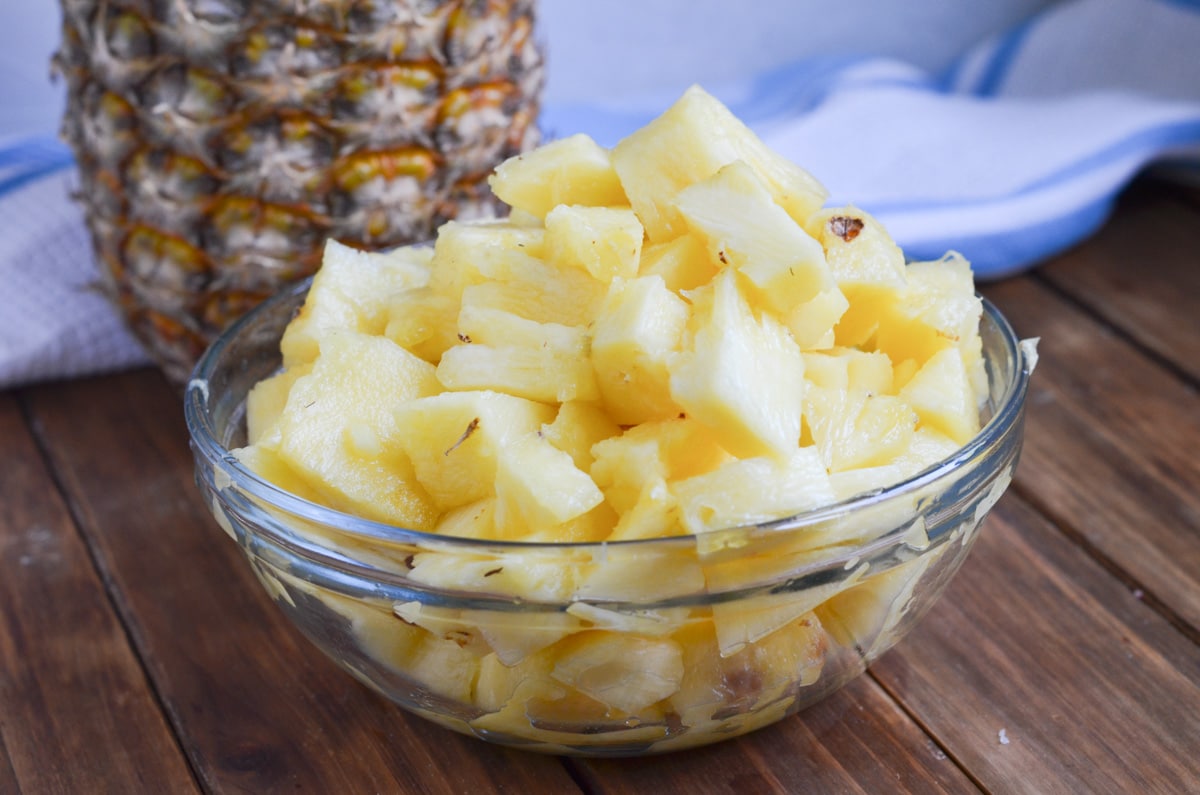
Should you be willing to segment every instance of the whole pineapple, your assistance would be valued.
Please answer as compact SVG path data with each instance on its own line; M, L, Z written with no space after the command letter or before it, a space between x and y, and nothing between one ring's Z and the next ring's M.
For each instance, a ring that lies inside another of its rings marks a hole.
M543 60L533 37L535 0L62 0L63 34L55 65L68 87L63 133L79 161L80 193L106 290L167 376L181 382L204 347L232 320L285 283L312 273L328 236L366 248L382 248L429 237L445 219L492 214L493 200L484 180L495 164L537 143L536 119L543 80Z

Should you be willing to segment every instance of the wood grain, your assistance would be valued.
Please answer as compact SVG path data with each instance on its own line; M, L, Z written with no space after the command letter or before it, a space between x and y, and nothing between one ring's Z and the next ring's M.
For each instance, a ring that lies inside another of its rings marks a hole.
M1136 186L1121 200L1117 216L1092 239L1039 270L1039 275L1147 348L1190 376L1193 383L1200 382L1200 269L1197 265L1197 254L1200 250L1200 228L1195 207L1200 206L1200 190L1190 202L1184 201L1175 191L1166 192L1151 183Z
M252 576L246 562L205 510L195 487L179 397L157 374L144 371L30 391L30 403L42 436L68 493L78 506L84 530L101 551L105 574L119 595L122 616L133 633L206 789L215 792L473 792L485 781L498 792L579 792L558 760L506 750L454 734L402 712L340 671L288 624Z
M1027 277L992 286L986 291L1024 336L1041 336L1040 362L1032 380L1023 455L1016 485L1057 523L1121 569L1125 576L1194 628L1200 627L1200 455L1200 395L1170 372L1142 356L1125 341Z
M1088 793L1191 792L1200 781L1200 757L1195 753L1200 731L1200 651L1011 492L997 506L962 571L922 624L875 666L875 675L990 792Z
M979 792L970 780L891 699L870 677L861 677L828 699L799 714L770 727L726 743L662 756L623 760L588 760L578 762L590 792L619 794L704 792L716 795L744 795L748 793L900 793Z
M0 482L0 792L61 793L94 792L195 792L195 783L107 597L102 584L11 395L0 395L0 431L6 463Z

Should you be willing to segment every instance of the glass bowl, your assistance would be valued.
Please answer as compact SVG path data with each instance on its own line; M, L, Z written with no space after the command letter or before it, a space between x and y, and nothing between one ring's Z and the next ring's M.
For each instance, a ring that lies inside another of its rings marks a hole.
M711 743L769 725L835 692L905 635L932 605L965 558L984 518L1009 484L1020 452L1030 362L1005 319L985 300L981 329L989 390L982 431L955 455L898 485L767 524L689 536L602 543L489 542L432 535L347 515L282 491L243 467L229 451L245 443L245 399L253 384L280 368L280 335L306 297L304 282L261 305L226 332L201 359L184 396L198 483L219 525L238 543L263 587L299 629L342 668L402 707L452 729L493 742L553 753L619 755L654 753ZM446 589L447 571L457 586Z

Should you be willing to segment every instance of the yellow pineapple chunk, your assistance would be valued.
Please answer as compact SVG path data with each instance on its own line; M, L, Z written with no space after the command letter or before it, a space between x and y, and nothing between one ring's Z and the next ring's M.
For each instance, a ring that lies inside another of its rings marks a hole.
M544 691L551 692L562 689L549 678L553 665L553 651L541 651L526 657L516 664L507 664L495 653L487 655L480 660L480 671L476 686L476 704L486 712L494 712L503 708L515 695L522 685L529 688L525 683L541 683Z
M687 414L709 427L721 445L737 456L771 455L787 461L799 443L804 382L802 354L786 329L767 315L757 319L738 289L733 271L725 270L713 282L708 306L697 306L696 329L689 344L672 361L670 383L672 396Z
M266 481L283 490L314 502L321 502L321 495L304 478L282 459L273 447L260 444L254 444L233 451L234 457L244 466Z
M960 446L970 440L979 430L979 415L976 400L965 365L957 348L945 348L929 358L900 391L900 398L908 402L919 416L922 424L943 433Z
M755 302L782 318L801 305L811 301L824 291L834 296L837 291L820 245L774 201L763 182L745 162L737 161L721 168L713 175L682 190L672 202L688 225L705 240L712 258L736 269L753 285ZM819 338L832 328L844 307L835 301L809 305L808 314L827 309L818 329L806 333L807 337Z
M466 286L482 282L507 268L505 262L514 254L526 257L541 257L544 249L544 230L503 220L481 221L468 222L452 221L440 227L430 263L429 285L434 291L457 301Z
M644 276L655 275L660 276L668 288L676 293L694 289L708 283L718 271L718 266L699 237L691 235L684 235L667 242L654 244L643 249L639 263L639 274Z
M332 507L373 519L420 529L430 529L437 515L433 504L416 479L400 440L408 435L394 413L409 400L434 393L439 387L432 367L385 338L343 331L323 338L321 352L311 372L295 381L279 421L279 454L284 461L308 480Z
M591 451L593 446L602 440L619 435L621 427L599 406L581 401L568 401L561 404L553 422L542 427L542 434L551 444L570 455L576 467L586 472L591 469L594 458Z
M550 211L545 220L545 237L546 259L560 268L581 268L604 284L615 278L631 278L637 274L644 233L640 223L631 209L561 205Z
M679 502L682 522L688 532L695 534L768 522L834 502L834 495L824 466L813 447L797 448L786 461L763 457L730 460L712 471L674 482L669 486Z
M487 391L445 392L405 402L394 410L397 424L402 428L401 443L413 465L416 477L439 508L448 509L493 496L498 456L511 440L533 431L553 419L554 410L549 406L504 394Z
M886 464L906 449L916 426L917 416L908 402L893 396L878 394L874 395L862 389L843 389L809 386L804 399L805 422L824 465L830 472Z
M603 494L587 473L577 468L569 454L553 446L538 430L513 439L501 450L498 458L495 484L497 503L496 522L505 538L519 538L530 531L562 524L585 514L604 500Z
M532 151L511 158L498 166L487 182L496 196L510 206L540 218L545 218L554 207L565 204L598 207L627 205L628 201L616 173L613 169L609 152L584 134L575 134L546 144Z
M426 361L436 365L445 351L457 342L457 320L460 302L455 298L437 292L427 286L406 290L393 298L388 308L388 321L383 333L388 338Z
M429 261L432 251L419 248L404 248L388 253L379 253L360 251L331 240L326 244L321 267L314 277L311 289L300 312L287 327L281 341L284 365L288 367L314 360L318 355L322 340L330 333L342 330L379 335L387 323L388 305L392 296L408 288L421 286L429 280Z
M666 464L663 460L658 439L639 425L628 433L599 442L592 449L594 461L589 471L595 483L600 487L609 503L619 513L628 512L636 505L644 489L665 481L667 477Z
M683 675L682 649L671 639L649 639L621 633L592 630L575 636L558 656L551 674L554 679L584 693L611 708L633 715L679 690Z
M647 488L669 480L677 480L708 472L730 459L730 455L720 447L709 430L692 418L680 418L664 421L648 422L629 428L621 435L600 442L591 449L594 459L590 472L613 506L622 513L632 509Z
M858 346L868 341L874 333L882 317L903 289L906 282L905 260L902 253L882 224L867 213L852 206L825 209L811 217L806 225L808 232L822 244L832 276L850 304L835 328L836 343L843 346Z
M824 351L804 352L806 379L814 385L833 389L858 389L873 394L891 394L893 389L893 370L891 361L885 353L838 347Z
M907 449L893 460L892 464L900 469L904 478L911 477L927 468L948 458L958 451L961 445L943 433L931 427L918 425Z
M477 306L503 310L534 321L572 326L586 325L592 320L607 291L607 286L593 278L585 271L577 268L559 269L539 259L520 252L510 251L476 263L487 270L487 281L466 286L461 293L462 306Z
M783 315L782 319L785 325L792 333L799 347L804 351L828 349L836 345L835 325L848 309L850 304L843 292L835 284L824 289L811 299L797 305Z
M975 292L969 263L958 254L951 254L941 260L908 264L906 271L906 284L895 300L881 315L874 346L889 355L894 363L912 359L920 366L936 353L950 346L958 350L972 383L977 389L987 381L982 369L981 348L978 327L983 305Z
M437 368L437 377L446 388L452 390L493 390L546 403L580 400L595 401L600 395L587 353L588 341L584 328L528 320L506 311L465 305L459 315L459 338L464 342L445 351Z
M487 497L447 510L440 516L434 529L435 534L453 537L483 539L493 539L498 537L495 519L496 501L494 497Z
M680 409L670 395L668 361L678 350L689 316L688 306L682 299L668 289L659 276L646 276L627 281L614 282L605 301L600 308L592 330L591 355L599 390L609 415L619 424L628 425L678 416Z
M289 368L273 375L257 383L246 396L246 408L247 443L253 445L265 437L274 427L286 404L287 396L296 380L312 370L311 362Z
M824 204L827 192L810 174L769 149L720 102L700 88L693 86L662 115L621 141L612 151L612 162L633 208L637 213L652 242L663 242L678 236L686 230L686 224L672 202L681 189L707 178L735 160L745 160L767 186L773 199L800 224Z

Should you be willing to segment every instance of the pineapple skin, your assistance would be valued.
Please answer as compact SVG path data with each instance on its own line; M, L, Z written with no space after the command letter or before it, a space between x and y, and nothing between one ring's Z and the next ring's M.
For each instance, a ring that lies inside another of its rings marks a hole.
M372 250L428 239L446 219L494 216L498 207L485 181L495 165L538 144L536 121L544 79L542 53L534 39L536 0L170 0L62 0L63 30L53 69L66 82L67 102L61 134L76 154L79 192L99 266L102 288L169 379L182 384L200 353L228 324L264 298L316 270L327 237Z

